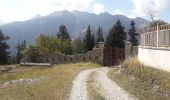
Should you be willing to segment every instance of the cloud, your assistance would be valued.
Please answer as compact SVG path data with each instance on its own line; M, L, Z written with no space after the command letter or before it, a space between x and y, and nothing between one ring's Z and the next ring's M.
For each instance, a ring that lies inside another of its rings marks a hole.
M154 3L156 7L157 10L160 11L166 10L170 10L170 0L155 0Z
M99 14L105 11L105 9L104 5L100 4L93 4L93 13L98 14Z
M35 8L40 10L42 12L41 10L44 10L47 11L43 13L48 13L54 11L68 10L70 11L74 10L83 11L87 10L91 3L93 3L93 0L37 0L36 4L34 6Z
M133 11L132 9L133 15L134 16L146 16L146 14L148 11L148 9L152 10L158 13L161 12L165 11L170 10L170 5L169 7L170 3L170 0L130 0L134 4L133 7Z
M119 14L120 15L125 15L125 13L118 9L114 10L113 10L112 14L115 15Z
M52 12L57 11L66 10L73 11L71 10L85 11L93 4L94 0L18 0L12 1L4 0L0 0L0 12L1 14L0 19L5 20L3 21L10 22L16 20L25 20L30 18L38 14L42 15L46 15Z

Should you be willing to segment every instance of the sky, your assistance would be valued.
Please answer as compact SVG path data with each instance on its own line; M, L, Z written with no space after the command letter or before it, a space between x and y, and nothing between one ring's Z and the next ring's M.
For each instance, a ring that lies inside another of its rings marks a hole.
M99 14L106 11L113 15L117 14L121 14L131 18L140 17L142 17L148 20L150 20L149 14L148 14L150 10L155 15L155 19L160 19L164 20L169 23L170 23L170 0L0 0L0 22L9 23L9 22L26 20L32 18L37 15L41 15L44 16L49 14L55 11L59 11L66 10L71 11L75 10L88 12L92 13Z

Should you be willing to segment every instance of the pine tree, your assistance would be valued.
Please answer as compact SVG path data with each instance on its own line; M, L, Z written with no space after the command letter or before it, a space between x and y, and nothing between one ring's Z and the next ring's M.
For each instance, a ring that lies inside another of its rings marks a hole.
M113 34L113 29L112 27L109 31L108 35L107 35L105 43L106 47L113 47L114 34L113 36L114 32Z
M94 36L92 36L90 26L89 24L87 29L86 32L83 43L84 43L84 48L85 46L86 51L91 51L93 48L95 44L94 41L95 43Z
M59 32L57 33L57 37L61 39L62 40L71 40L70 36L67 30L66 26L62 25L59 27Z
M92 35L91 42L91 46L92 50L95 45L95 37L96 36Z
M130 28L128 32L129 36L129 41L131 42L133 46L137 46L138 44L138 33L136 31L135 27L135 23L132 19L130 26L131 24L131 30Z
M106 45L107 47L118 48L124 48L125 46L126 32L124 32L124 28L121 24L120 20L118 20L115 25L111 28L107 37L106 38Z
M9 53L8 51L7 53L7 49L9 49L9 47L6 43L6 40L10 39L9 38L9 37L4 35L0 29L0 64L7 64L8 63Z
M20 64L20 61L23 57L23 52L22 54L23 51L26 47L26 42L25 39L22 43L18 43L17 48L16 46L17 52L16 59L18 64L19 62Z
M102 29L103 28L99 27L96 35L96 44L99 42L104 42L103 36Z

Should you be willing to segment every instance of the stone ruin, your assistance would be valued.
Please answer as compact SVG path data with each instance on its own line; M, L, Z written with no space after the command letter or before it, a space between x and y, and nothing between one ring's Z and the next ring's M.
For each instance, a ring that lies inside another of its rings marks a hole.
M84 62L91 62L106 66L111 66L119 63L125 59L125 49L123 49L109 48L104 46L104 42L99 42L97 46L91 51L89 51L85 54L69 55L62 54L60 53L45 55L37 57L36 62L37 63L42 63L59 64L73 63ZM23 58L21 61L22 64L30 62L31 63L30 59L28 58Z

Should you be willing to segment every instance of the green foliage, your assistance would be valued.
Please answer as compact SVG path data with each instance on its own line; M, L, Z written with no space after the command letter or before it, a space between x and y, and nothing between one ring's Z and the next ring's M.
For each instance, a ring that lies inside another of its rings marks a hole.
M22 43L18 43L17 48L16 46L17 52L16 59L16 63L20 63L20 61L24 56L22 52L23 52L23 51L26 47L26 43L25 39Z
M57 33L57 37L61 39L62 40L71 40L70 36L67 30L66 26L62 25L59 27L59 32Z
M74 54L81 54L85 53L85 52L84 48L85 50L83 43L79 37L78 39L76 39L72 42L72 46L73 48Z
M86 51L87 53L87 51L91 51L95 45L95 42L94 35L91 34L90 24L89 26L88 24L88 27L86 31L85 38L84 36L84 41L83 41Z
M40 55L44 55L53 53L57 52L61 52L61 49L59 48L62 48L61 41L62 40L56 37L53 37L45 35L41 35L37 37L36 40L36 44L35 44L38 49L39 49Z
M32 62L36 62L36 58L40 55L39 50L37 47L31 45L27 48L25 48L24 52L23 50L23 55L26 57L30 57Z
M160 27L162 25L166 25L168 23L163 20L159 20L161 19L157 20L153 20L150 24L151 27L157 27L157 23Z
M136 31L135 27L135 23L132 19L130 26L131 24L131 28L130 28L128 33L130 37L129 38L130 43L131 42L133 46L137 46L138 44L138 33Z
M64 40L66 41L62 41L62 45L60 46L62 46L61 51L61 53L68 55L72 55L73 53L73 49L71 45L71 42L68 40Z
M7 53L7 49L9 49L9 47L6 42L7 39L8 41L9 37L4 35L0 29L0 64L7 64L8 63L9 53L8 51Z
M104 42L103 33L101 26L100 28L99 26L96 36L96 43L100 42Z
M106 43L105 43L107 47L120 48L124 48L125 46L126 32L124 32L124 28L121 24L120 20L118 20L115 25L111 28L107 37L106 38Z
M74 52L73 51L71 44L71 41L66 39L62 40L61 38L49 36L43 35L39 35L41 36L37 37L36 42L36 47L39 49L40 55L45 55L47 54L60 53L58 52L66 54L66 55L70 55Z

